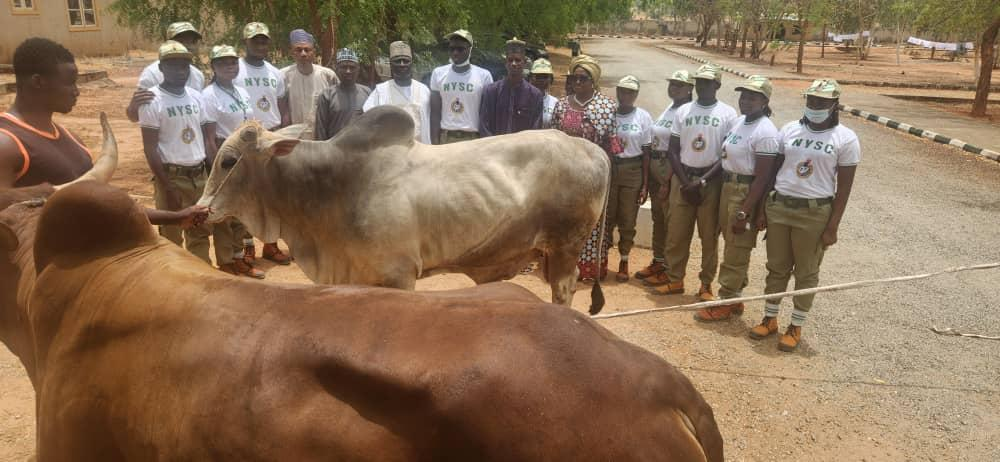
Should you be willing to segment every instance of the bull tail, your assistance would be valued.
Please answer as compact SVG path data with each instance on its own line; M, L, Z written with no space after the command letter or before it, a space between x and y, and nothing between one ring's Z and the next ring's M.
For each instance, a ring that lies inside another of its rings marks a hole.
M598 273L591 291L591 298L592 302L589 311L589 315L596 315L602 310L605 304L605 299L601 285L601 281L602 277L600 269L604 264L602 256L604 252L603 246L606 235L606 230L607 218L606 214L609 201L611 184L611 171L609 167L606 188L602 211L600 218L598 249Z

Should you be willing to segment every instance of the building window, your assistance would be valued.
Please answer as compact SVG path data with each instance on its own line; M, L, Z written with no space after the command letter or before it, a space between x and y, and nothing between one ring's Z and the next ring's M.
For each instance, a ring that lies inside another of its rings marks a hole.
M36 0L11 0L13 14L37 14Z
M68 0L69 23L71 28L93 28L97 26L97 22L96 11L94 3L95 0Z

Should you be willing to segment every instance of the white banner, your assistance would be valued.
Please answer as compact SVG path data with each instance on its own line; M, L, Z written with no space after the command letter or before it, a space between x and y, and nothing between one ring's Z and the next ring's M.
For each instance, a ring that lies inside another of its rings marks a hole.
M937 50L954 51L958 50L961 47L966 50L971 50L975 47L973 42L957 43L935 42L922 39L910 36L906 42L912 44L926 48L932 48Z

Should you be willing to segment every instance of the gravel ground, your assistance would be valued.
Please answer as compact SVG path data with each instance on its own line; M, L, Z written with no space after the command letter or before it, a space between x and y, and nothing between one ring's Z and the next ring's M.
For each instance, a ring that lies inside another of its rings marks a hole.
M1000 342L934 335L928 328L934 326L1000 336L1000 295L997 270L949 275L923 281L819 295L804 332L804 345L793 355L777 351L775 338L756 343L745 333L762 316L762 303L750 304L744 317L712 326L694 322L689 313L663 313L600 321L618 335L660 355L683 370L712 405L724 437L728 460L949 460L986 461L1000 458ZM997 225L1000 221L1000 165L845 115L841 121L860 135L864 155L837 244L826 253L820 284L929 272L948 267L1000 260ZM653 41L598 39L584 41L584 50L604 62L605 88L629 72L643 81L639 104L655 116L667 105L665 76L675 68L695 69L696 64L652 47ZM34 442L34 405L31 387L18 361L0 347L0 460L22 460L31 454ZM136 127L118 120L115 125L121 145L122 165L115 183L137 194L149 194ZM693 295L652 296L634 281L605 284L609 312L694 302ZM800 116L802 82L779 82L772 100L777 125ZM132 80L111 74L121 85L85 90L84 98L101 98L101 108L118 117ZM447 275L420 280L418 290L440 290L473 285L465 276ZM752 262L748 295L762 293L765 252L759 245ZM297 267L266 267L269 281L307 281ZM69 127L81 131L92 146L98 135L91 118L64 118ZM514 279L548 300L548 287L529 274ZM735 106L737 78L727 73L720 99ZM695 248L687 281L689 292L695 289L699 250ZM632 254L633 270L650 259L649 251L637 248ZM583 311L589 303L586 287L581 287L573 306ZM787 323L791 301L786 301L780 322Z

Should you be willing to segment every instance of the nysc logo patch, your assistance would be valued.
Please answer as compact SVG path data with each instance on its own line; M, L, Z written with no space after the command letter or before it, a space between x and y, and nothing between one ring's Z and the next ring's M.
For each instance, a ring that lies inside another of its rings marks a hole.
M697 152L701 152L705 150L707 143L703 135L698 133L698 136L693 140L691 145L693 150Z
M460 100L456 98L450 105L451 111L457 114L459 114L463 113L465 109L464 105Z
M181 135L181 139L183 143L187 144L191 144L195 139L195 134L194 130L190 127L185 127L182 131Z
M258 102L257 101L257 106L261 111L265 112L269 112L271 108L271 104L267 98L262 96Z
M799 163L796 167L796 172L797 176L804 179L812 176L814 169L811 158Z

